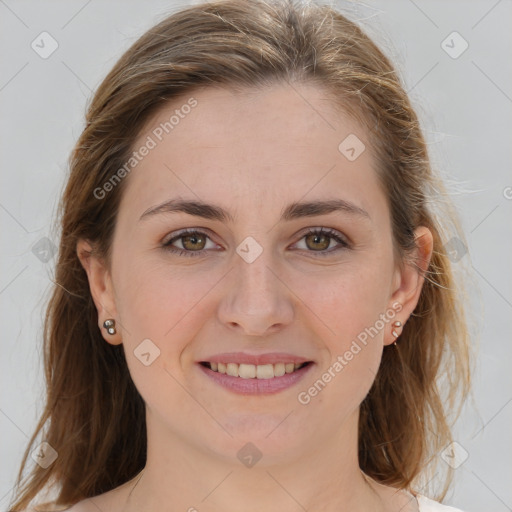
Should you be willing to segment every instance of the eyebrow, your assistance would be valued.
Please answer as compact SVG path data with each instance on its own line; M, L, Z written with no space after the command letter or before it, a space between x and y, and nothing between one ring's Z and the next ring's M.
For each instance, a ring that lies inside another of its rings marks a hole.
M155 215L165 213L183 213L211 220L215 220L226 223L228 222L234 222L235 218L230 212L219 206L195 200L172 199L163 203L147 209L141 216L139 220L143 220ZM330 200L303 202L295 202L290 204L282 211L281 218L282 221L290 221L305 217L310 217L328 214L334 212L342 212L354 216L370 219L369 215L365 210L350 202L342 199L332 199Z

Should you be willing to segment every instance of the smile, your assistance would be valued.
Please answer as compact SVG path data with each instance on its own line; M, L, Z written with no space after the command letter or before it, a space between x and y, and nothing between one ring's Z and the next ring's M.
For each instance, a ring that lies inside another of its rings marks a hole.
M227 353L209 357L207 361L198 361L197 366L210 381L231 392L244 395L266 395L280 392L297 384L316 365L313 361L297 356L281 353L253 355L242 353Z
M201 364L215 372L233 377L238 377L244 379L271 379L293 373L298 370L309 364L309 362L299 363L292 363L260 364L262 365L213 362L202 362Z

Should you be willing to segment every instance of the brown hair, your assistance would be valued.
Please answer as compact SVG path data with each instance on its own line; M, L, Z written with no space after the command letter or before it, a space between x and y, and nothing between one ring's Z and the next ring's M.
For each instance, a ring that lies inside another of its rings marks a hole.
M426 225L434 235L434 250L418 305L401 334L399 348L386 347L375 382L360 407L359 454L361 470L383 484L412 489L437 460L440 451L452 440L447 413L469 392L469 343L461 298L457 295L451 265L443 246L457 224L453 211L444 198L442 183L433 174L419 122L391 62L356 24L328 6L290 1L227 0L192 6L171 15L143 35L123 55L99 87L88 108L85 127L70 158L70 174L60 207L61 237L53 294L47 308L44 335L44 361L47 392L45 408L25 453L17 479L16 498L11 511L24 510L46 488L58 490L55 498L45 505L66 506L108 491L128 481L144 468L146 457L145 405L131 379L121 345L114 346L103 341L87 278L76 253L78 239L89 240L107 261L117 212L126 179L109 191L108 201L98 199L93 190L103 186L125 163L141 130L158 108L196 88L214 84L253 88L282 82L314 84L329 92L335 102L365 124L377 158L378 174L388 198L396 253L403 262L415 245L414 228ZM28 476L21 478L32 448L44 439L58 452L58 457L46 470L36 464ZM441 496L445 495L452 477L448 465ZM431 210L431 203L444 210L443 217ZM441 394L438 377L446 380Z

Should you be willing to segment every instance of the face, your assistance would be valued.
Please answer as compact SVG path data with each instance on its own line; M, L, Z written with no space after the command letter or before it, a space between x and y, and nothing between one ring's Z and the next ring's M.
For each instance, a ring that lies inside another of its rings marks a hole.
M158 111L140 135L133 149L152 146L128 176L115 230L110 269L97 262L87 267L100 319L116 318L118 334L104 337L111 343L123 343L130 373L147 406L148 426L205 453L233 460L241 446L250 441L271 461L300 455L334 439L352 422L377 373L384 345L392 343L392 322L405 321L415 305L422 282L413 268L401 269L394 259L389 210L376 173L376 165L365 131L353 120L336 109L323 91L313 86L276 85L265 89L236 92L210 86Z

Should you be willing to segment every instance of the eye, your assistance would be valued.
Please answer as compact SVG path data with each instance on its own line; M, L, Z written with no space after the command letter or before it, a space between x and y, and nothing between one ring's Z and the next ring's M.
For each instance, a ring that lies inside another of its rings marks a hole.
M317 252L321 256L327 256L340 250L349 248L350 246L348 242L343 236L343 235L335 230L328 228L313 228L306 232L301 239L305 241L305 250L308 252Z
M207 233L194 229L184 229L162 244L164 249L180 256L199 256L204 255L205 251L209 249L216 249L218 246L212 242ZM310 253L313 252L321 256L327 256L340 250L350 248L350 245L343 235L334 229L318 228L313 228L304 233L300 241L305 240L305 247L298 248ZM208 241L212 244L208 247Z
M216 247L207 247L207 242L208 240L215 246L206 233L193 229L185 229L162 244L165 249L175 254L189 256L199 256L203 254L206 249L213 249ZM177 242L181 247L175 245Z

